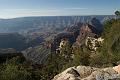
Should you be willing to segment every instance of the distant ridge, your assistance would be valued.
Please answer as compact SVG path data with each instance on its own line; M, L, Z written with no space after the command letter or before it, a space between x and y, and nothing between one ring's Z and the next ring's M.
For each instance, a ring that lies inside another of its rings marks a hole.
M30 28L45 27L47 25L55 23L53 24L55 25L62 25L69 26L69 24L74 24L76 22L86 22L92 18L94 17L98 19L102 22L103 22L107 19L115 18L115 16L113 15L88 15L84 16L37 16L23 17L8 19L0 19L0 33L5 32L20 32L26 30Z

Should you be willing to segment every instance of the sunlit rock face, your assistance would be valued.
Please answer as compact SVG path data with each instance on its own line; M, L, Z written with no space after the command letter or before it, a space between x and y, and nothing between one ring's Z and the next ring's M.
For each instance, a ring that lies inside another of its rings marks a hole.
M99 34L95 33L97 32L97 29L92 26L88 24L84 24L80 29L80 32L77 38L76 37L76 42L78 45L82 45L80 44L85 43L86 38L89 37L95 37Z
M72 67L67 69L61 73L55 76L53 80L120 80L120 73L119 73L111 67L105 68L99 69L101 68L97 68L86 66L75 66L77 67Z
M120 65L113 67L114 70L120 74Z

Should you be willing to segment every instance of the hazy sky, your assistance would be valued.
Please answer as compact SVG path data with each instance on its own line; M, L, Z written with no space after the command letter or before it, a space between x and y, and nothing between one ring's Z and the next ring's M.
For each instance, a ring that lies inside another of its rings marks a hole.
M114 14L115 9L116 10L120 10L120 0L0 0L0 18L13 18L17 17L32 16L57 16L74 15L109 15Z

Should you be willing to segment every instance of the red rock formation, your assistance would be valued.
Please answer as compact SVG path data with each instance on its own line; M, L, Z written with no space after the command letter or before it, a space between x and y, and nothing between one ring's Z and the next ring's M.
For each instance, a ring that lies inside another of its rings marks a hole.
M80 29L80 31L79 35L76 40L76 42L78 45L82 44L82 43L88 36L91 37L95 37L96 33L95 35L94 29L95 30L92 26L88 24L84 24Z

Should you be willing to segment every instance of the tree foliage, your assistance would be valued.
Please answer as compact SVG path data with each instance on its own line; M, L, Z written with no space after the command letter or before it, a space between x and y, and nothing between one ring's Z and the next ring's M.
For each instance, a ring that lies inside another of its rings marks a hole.
M115 15L120 16L120 11L115 11Z

